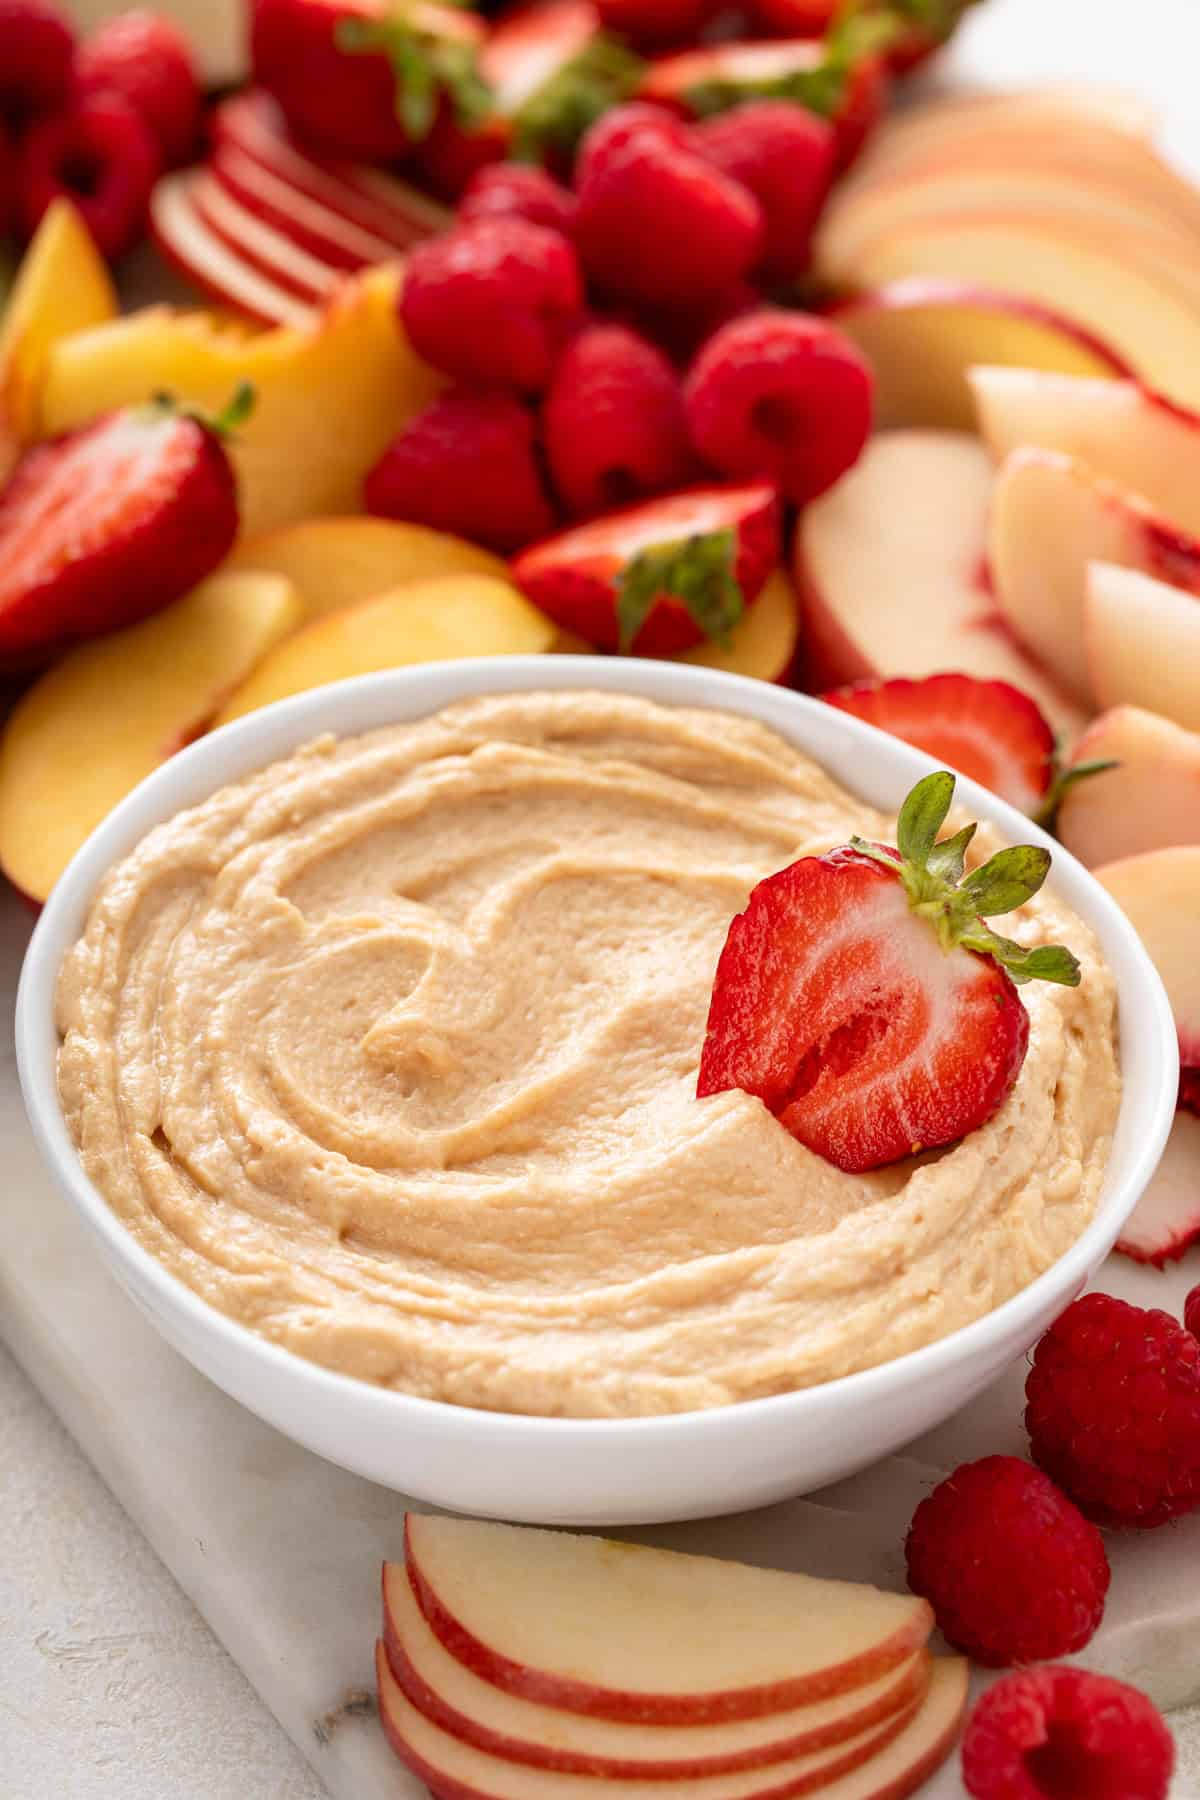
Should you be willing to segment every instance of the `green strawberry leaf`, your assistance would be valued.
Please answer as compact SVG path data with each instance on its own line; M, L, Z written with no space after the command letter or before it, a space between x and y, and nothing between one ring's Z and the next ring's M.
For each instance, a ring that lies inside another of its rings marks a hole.
M735 574L737 550L736 532L727 529L648 547L635 555L622 572L616 584L616 608L621 652L628 652L659 596L669 595L681 601L706 636L724 641L745 610L744 596Z
M1035 815L1035 821L1048 830L1054 830L1058 812L1065 794L1076 784L1120 766L1116 759L1095 759L1063 769L1058 772Z
M970 898L974 912L984 917L1010 912L1026 902L1043 886L1052 860L1047 850L1033 846L1014 846L999 852L961 882L960 892Z
M335 29L336 46L348 54L383 54L396 74L395 114L412 142L422 141L434 126L442 98L449 99L457 123L465 130L475 130L493 114L493 94L479 73L475 44L441 38L400 11L381 19L342 18Z
M956 780L948 771L939 771L924 778L911 790L900 811L897 828L897 845L904 860L923 870L949 812Z
M529 96L514 116L512 152L515 160L545 162L550 154L571 157L581 137L603 113L629 96L640 83L645 64L616 39L600 33Z
M960 882L964 873L966 852L977 831L976 824L970 823L954 836L934 844L927 858L926 866L929 873L952 884Z

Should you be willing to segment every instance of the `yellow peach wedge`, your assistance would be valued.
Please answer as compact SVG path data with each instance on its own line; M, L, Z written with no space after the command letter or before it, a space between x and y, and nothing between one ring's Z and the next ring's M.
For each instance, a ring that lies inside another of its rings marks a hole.
M266 570L288 577L302 597L308 618L365 601L408 582L464 574L482 574L507 582L509 569L503 559L464 539L420 525L366 516L334 516L308 519L240 542L227 567Z

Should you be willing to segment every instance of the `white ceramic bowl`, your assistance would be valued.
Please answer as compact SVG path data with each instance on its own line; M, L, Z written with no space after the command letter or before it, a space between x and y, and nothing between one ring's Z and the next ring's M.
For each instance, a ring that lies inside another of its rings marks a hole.
M261 1339L206 1305L138 1246L82 1171L58 1104L53 993L61 958L80 933L97 882L151 827L323 732L352 733L429 714L463 696L514 690L600 688L636 693L661 702L724 708L760 719L820 761L836 779L875 805L892 808L933 764L925 755L847 715L779 687L677 664L614 658L526 657L424 665L342 683L283 702L202 739L150 776L95 832L61 878L37 925L25 964L17 1003L17 1052L26 1105L41 1152L114 1274L171 1345L226 1392L284 1433L338 1464L423 1501L466 1512L532 1522L607 1525L703 1516L760 1505L802 1493L858 1470L951 1415L1029 1347L1100 1266L1156 1167L1173 1115L1177 1074L1176 1034L1163 987L1129 923L1083 867L1057 845L1052 882L1098 936L1117 978L1125 1090L1110 1164L1096 1218L1070 1250L1030 1287L978 1321L925 1348L823 1386L710 1411L625 1421L556 1420L491 1413L410 1397L327 1371ZM1025 817L965 779L957 797L1010 838L1045 842Z

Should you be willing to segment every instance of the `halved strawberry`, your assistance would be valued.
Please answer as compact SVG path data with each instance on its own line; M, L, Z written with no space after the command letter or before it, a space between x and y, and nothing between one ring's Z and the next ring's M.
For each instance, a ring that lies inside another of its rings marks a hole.
M742 486L699 487L663 496L582 523L524 551L512 564L513 578L532 601L560 625L602 649L663 656L727 633L756 598L779 559L780 505L777 489L767 482Z
M1006 849L964 878L964 859L974 825L939 843L956 779L942 770L915 786L899 815L896 850L858 840L821 856L804 858L756 886L744 912L733 920L717 969L698 1081L698 1097L738 1088L757 1096L795 1138L845 1171L861 1172L952 1142L986 1122L1002 1105L1018 1075L1027 1049L1029 1020L1014 983L1036 978L1077 986L1080 966L1070 952L1056 945L1025 948L990 931L983 918L1013 910L1039 889L1049 869L1049 852L1029 845Z
M896 35L887 48L887 64L898 73L906 73L924 61L950 38L964 13L976 0L875 0L868 8L876 14L891 14L896 20ZM844 0L752 0L752 18L759 29L774 35L819 36L833 26Z
M0 663L13 668L41 661L68 642L127 626L167 605L208 575L227 555L238 533L236 481L220 436L245 417L253 398L249 388L240 391L223 416L212 424L178 410L165 396L141 407L112 412L77 432L37 445L23 457L0 496Z

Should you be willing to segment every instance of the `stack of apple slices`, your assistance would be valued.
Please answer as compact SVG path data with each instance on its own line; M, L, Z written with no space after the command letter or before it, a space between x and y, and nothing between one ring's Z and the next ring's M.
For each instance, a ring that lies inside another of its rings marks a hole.
M933 1659L925 1646L933 1624L925 1602L863 1585L826 1581L590 1537L412 1514L406 1520L406 1565L384 1565L384 1636L376 1649L381 1721L395 1752L441 1800L664 1800L677 1791L694 1800L782 1800L815 1793L833 1800L904 1800L942 1763L955 1742L966 1697L967 1671L960 1659Z

